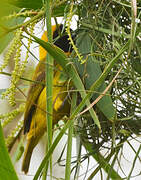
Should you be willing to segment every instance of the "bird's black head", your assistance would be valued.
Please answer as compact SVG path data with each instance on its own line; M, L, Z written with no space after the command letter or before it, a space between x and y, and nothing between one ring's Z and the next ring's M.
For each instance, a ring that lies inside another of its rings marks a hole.
M69 37L66 33L64 29L63 31L63 26L62 24L58 26L58 29L57 27L53 34L53 39L55 40L54 44L60 48L65 52L72 52L72 47L70 43L70 40L68 40ZM72 39L75 40L75 36L72 34ZM71 34L72 32L73 33L72 29L71 30Z

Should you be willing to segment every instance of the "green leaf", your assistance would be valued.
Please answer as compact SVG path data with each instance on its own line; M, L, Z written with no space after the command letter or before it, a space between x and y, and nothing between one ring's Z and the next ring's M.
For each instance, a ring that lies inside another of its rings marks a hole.
M66 8L67 3L64 3L60 5L53 8L52 12L52 16L56 17L63 16L64 16L64 12ZM69 8L66 10L69 11Z
M8 20L2 20L3 17L6 16L12 15L13 13L17 13L22 9L20 8L36 9L40 9L43 5L43 1L41 0L35 0L33 4L33 1L31 0L4 0L1 1L0 10L0 45L1 43L0 50L0 54L14 37L14 33L12 32L8 32L8 29L18 24L20 24L24 21L25 17L11 18ZM64 14L64 11L66 7L66 3L65 2L62 4L53 6L52 15L52 16L56 17L65 15Z
M35 1L31 0L5 0L5 2L6 2L13 5L21 8L36 9L40 9L43 5L43 1L41 0L33 0Z
M34 10L39 9L41 9L43 6L43 0L34 0L34 3L33 0L6 0L4 1L19 8L36 9ZM54 4L56 5L54 6L52 12L52 16L59 17L57 16L62 16L64 15L64 11L66 7L67 2L66 4L66 2L63 3L59 5Z
M1 123L0 124L0 180L18 180L18 178L15 171L10 158L6 147L5 145L4 138L2 130Z
M16 12L19 12L20 10L20 9L12 5L2 2L0 8L0 45L1 43L0 48L0 54L9 43L13 38L14 37L14 33L13 32L7 33L8 28L10 28L10 27L18 24L22 22L26 18L21 17L17 18L13 18L8 20L3 19L4 16L7 16Z
M102 73L102 71L99 63L94 56L88 56L86 63L82 64L81 64L76 60L75 62L77 66L77 68L82 79L83 78L84 80L84 82L86 89L89 90L92 84L99 78ZM114 118L115 113L115 109L114 109L111 97L109 95L105 95L96 105L105 116L110 120ZM88 34L88 33L86 34L81 34L78 38L78 42L77 42L80 54L81 53L86 54L93 53L92 50L92 42ZM106 89L106 85L104 81L99 88L97 90L98 93L94 92L92 98L92 100L94 100ZM82 77L84 76L84 78Z

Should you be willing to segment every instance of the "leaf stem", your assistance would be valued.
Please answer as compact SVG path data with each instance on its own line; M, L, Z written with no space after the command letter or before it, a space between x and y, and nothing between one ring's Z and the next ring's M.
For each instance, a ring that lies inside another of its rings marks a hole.
M52 116L49 115L52 114L53 114L53 99L48 97L53 97L53 66L54 62L52 56L48 53L47 52L46 63L46 111L50 113L47 113L46 115L47 133L47 145L46 150L47 152L49 148L50 149L52 142L52 124L53 120ZM52 43L52 29L51 22L52 4L52 0L46 0L45 3L46 13L45 11L46 17L47 33L48 42L51 43ZM46 178L48 166L48 162L45 167L44 172L43 180L47 179ZM50 177L52 177L52 155L50 155Z

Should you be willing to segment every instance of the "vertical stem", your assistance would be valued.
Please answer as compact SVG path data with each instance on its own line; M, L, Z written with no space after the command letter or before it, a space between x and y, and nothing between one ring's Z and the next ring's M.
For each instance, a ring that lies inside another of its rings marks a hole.
M66 180L70 180L71 168L71 160L72 146L72 141L73 127L73 120L72 123L70 125L68 132L68 137L67 152L66 164L65 171L65 178Z
M47 148L46 146L47 152L50 147L52 143L52 123L53 105L53 100L52 102L53 93L53 62L54 64L52 56L48 53L47 52L46 65L46 103L46 112L49 112L46 115L47 133ZM46 18L47 32L48 42L52 43L52 32L51 19L52 1L53 0L46 0ZM47 171L48 165L48 163L47 163L44 171L43 178L45 180L46 180ZM50 174L52 178L52 157L50 157Z
M77 134L76 139L76 155L77 159L75 160L77 161L74 177L74 179L78 180L79 179L79 175L81 163L80 164L81 159L81 155L82 145L81 140L79 134ZM82 127L82 121L81 123L79 118L77 121L78 127ZM77 132L77 129L76 130Z
M75 121L72 121L72 123L70 125L68 132L68 136L67 151L66 165L65 172L65 180L70 180L71 170L71 159L72 147L72 143L73 129L73 123ZM72 105L71 109L71 113L73 112L76 106L76 97L77 99L76 94L75 92L72 97L72 100L71 105Z

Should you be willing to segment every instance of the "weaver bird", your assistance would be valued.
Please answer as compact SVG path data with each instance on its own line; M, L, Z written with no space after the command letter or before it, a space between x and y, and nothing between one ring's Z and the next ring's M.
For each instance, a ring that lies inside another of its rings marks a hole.
M39 83L32 83L29 89L25 108L24 119L24 134L27 133L27 143L24 154L22 166L22 170L26 173L28 172L31 156L34 148L38 143L40 139L44 134L46 130L46 88L44 84L45 82L45 68L46 56L46 52L41 46L39 50L40 52L40 61L37 66L33 75L32 80L41 82ZM65 115L69 116L70 108L70 104L68 98L67 88L68 79L67 79L63 81L60 79L61 73L61 68L57 63L55 66L53 81L53 98L52 96L53 102L53 125L54 125ZM60 37L58 36L59 34L59 30L61 33L62 29L62 25L59 25L59 27L57 30L57 26L52 26L53 38L53 39L57 39L54 44L62 49L65 53L69 54L72 50L68 39L68 35L64 35ZM47 41L47 33L45 32L42 37L43 41Z

